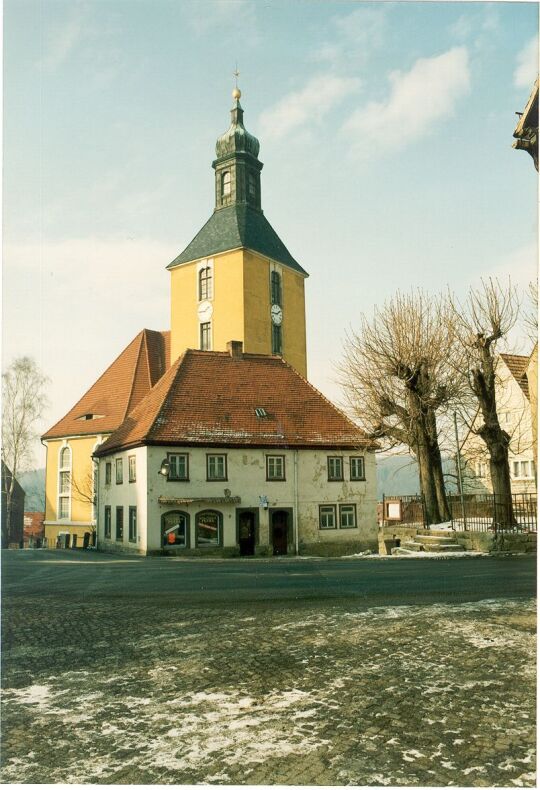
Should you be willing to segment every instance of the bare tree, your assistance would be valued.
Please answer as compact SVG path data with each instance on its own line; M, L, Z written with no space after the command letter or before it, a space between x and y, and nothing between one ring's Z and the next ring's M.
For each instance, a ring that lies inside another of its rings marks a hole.
M464 365L456 369L456 374L462 377L477 401L477 417L470 425L470 430L482 439L488 450L491 479L495 501L495 514L494 519L496 524L512 524L514 519L513 515L509 461L509 446L511 437L502 427L499 420L496 394L498 349L500 342L507 338L519 315L519 301L516 288L509 281L507 285L502 285L495 279L489 278L477 289L471 288L466 302L462 305L453 297L449 297L452 308L452 324L458 344L464 352Z
M523 311L523 323L528 336L533 343L537 343L538 337L538 280L534 281L530 281L527 290L527 299L525 307Z
M97 467L94 461L92 461L92 469L87 471L79 476L71 475L70 482L73 498L80 502L86 503L91 506L91 522L92 535L95 535L96 529L95 518L97 479Z
M32 358L21 357L14 360L2 376L2 455L5 463L12 473L6 484L6 518L2 525L2 546L7 546L11 529L13 498L17 476L30 467L33 457L33 443L37 437L36 427L47 405L44 388L48 380L41 372Z
M381 308L375 310L372 321L362 315L360 332L348 335L340 377L352 412L371 437L383 440L387 448L405 444L418 460L420 484L425 503L428 523L439 523L451 517L446 495L436 414L444 411L457 395L459 384L448 358L458 348L448 339L449 308L445 300L419 291L406 295L398 293Z

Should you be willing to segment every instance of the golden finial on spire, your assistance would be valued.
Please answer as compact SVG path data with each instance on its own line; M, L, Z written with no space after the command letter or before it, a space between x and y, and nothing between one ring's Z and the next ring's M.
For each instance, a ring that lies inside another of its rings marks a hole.
M233 75L235 78L235 87L232 92L232 98L238 101L241 97L241 92L239 88L238 87L238 77L240 73L238 70L237 62L236 64L235 71L234 70Z

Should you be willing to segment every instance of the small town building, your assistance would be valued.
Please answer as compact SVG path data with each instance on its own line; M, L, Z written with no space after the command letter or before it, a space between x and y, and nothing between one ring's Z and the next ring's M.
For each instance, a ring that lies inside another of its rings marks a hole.
M231 342L228 352L186 351L94 455L99 461L99 494L98 549L139 553L216 554L223 556L266 554L338 554L377 549L375 462L374 443L280 357L242 353L242 342Z
M170 332L143 330L67 415L42 437L47 447L45 530L49 546L87 546L97 534L97 548L114 551L243 554L307 551L348 553L377 547L374 443L308 383L304 285L308 275L271 226L262 209L259 141L245 129L239 89L234 90L229 129L217 139L213 167L214 212L189 244L167 265L171 279Z
M44 534L44 528L45 512L25 511L23 522L23 540L25 548L40 548L43 546Z
M2 534L2 548L6 548L10 547L17 548L22 547L23 543L23 521L25 492L6 464L1 460L1 512ZM8 504L11 499L10 505L9 524L8 523Z
M123 421L127 415L151 389L169 366L169 333L143 329L67 414L41 437L47 451L45 490L46 494L45 537L48 547L77 547L93 542L97 522L95 469L91 454Z
M523 112L518 112L519 120L513 134L515 140L513 147L518 150L525 150L533 159L535 168L538 172L538 124L539 112L539 80L537 79L527 103Z
M509 452L509 459L512 494L528 494L536 493L535 413L531 407L531 395L530 378L534 379L536 371L536 350L531 355L499 354L496 366L496 395L498 416L501 427L510 435ZM465 491L490 494L493 490L490 477L489 456L485 445L479 436L471 432L463 444L462 452L465 462ZM533 381L534 400L536 403L536 385Z

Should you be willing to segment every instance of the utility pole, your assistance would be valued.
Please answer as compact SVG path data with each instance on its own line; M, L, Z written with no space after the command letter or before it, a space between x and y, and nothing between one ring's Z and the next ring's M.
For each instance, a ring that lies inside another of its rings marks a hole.
M457 412L454 410L454 421L456 444L456 462L458 482L458 488L460 497L463 523L463 528L466 529L466 521L464 501L463 486L460 451L459 439L457 421Z

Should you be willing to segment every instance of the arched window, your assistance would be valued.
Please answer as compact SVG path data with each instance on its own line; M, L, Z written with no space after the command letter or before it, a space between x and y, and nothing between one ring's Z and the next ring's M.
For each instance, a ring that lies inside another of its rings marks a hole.
M189 514L181 511L170 511L162 515L161 524L161 533L162 537L161 542L162 548L172 547L181 548L189 548Z
M212 270L210 266L200 269L199 274L199 301L207 300L212 298Z
M65 446L60 450L59 457L58 488L58 519L69 519L70 515L71 485L71 450L69 446Z
M274 269L271 273L271 304L279 305L281 306L282 297L281 276L279 272Z
M222 198L231 195L231 175L229 171L227 171L222 174L221 179L221 194Z
M254 174L251 171L248 175L248 191L249 197L255 199L257 192L256 179Z
M196 546L200 548L209 547L218 547L222 545L222 515L219 511L209 510L198 512L195 519L195 532Z

